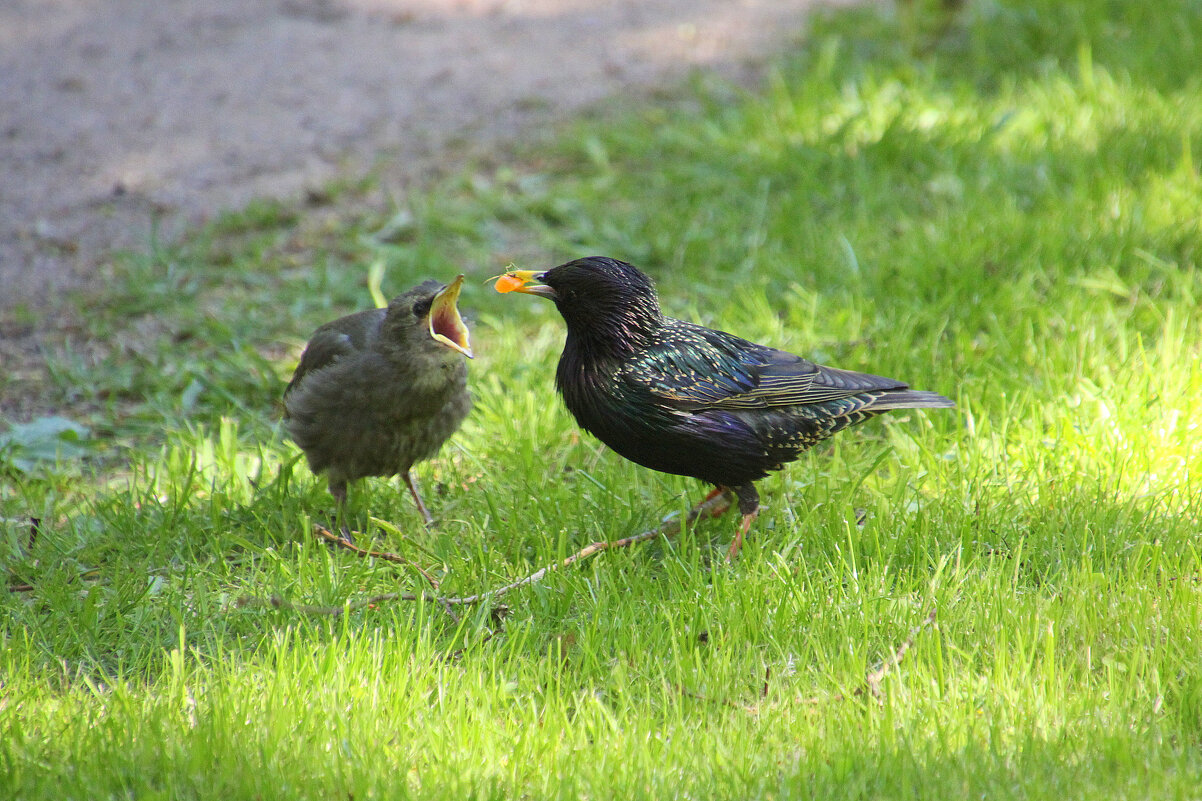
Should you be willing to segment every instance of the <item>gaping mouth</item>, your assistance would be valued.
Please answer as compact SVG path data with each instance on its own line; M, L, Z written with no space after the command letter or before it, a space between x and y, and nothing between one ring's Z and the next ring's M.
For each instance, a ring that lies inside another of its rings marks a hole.
M428 317L429 332L433 339L469 358L474 358L470 343L470 333L460 315L457 305L457 299L464 282L464 275L460 274L453 282L438 293L433 300Z

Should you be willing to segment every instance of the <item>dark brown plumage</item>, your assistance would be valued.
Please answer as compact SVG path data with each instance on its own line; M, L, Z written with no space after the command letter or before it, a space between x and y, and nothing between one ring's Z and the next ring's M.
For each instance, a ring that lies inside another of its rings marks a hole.
M743 521L728 554L734 557L760 506L754 482L797 458L803 451L840 430L892 409L952 407L953 402L937 393L911 390L903 381L820 366L795 355L662 314L652 281L631 265L603 256L572 261L544 272L514 271L498 284L499 291L518 291L553 299L567 326L567 336L556 374L556 386L578 424L625 458L658 471L695 477L737 494Z
M458 428L471 407L464 356L472 357L468 329L461 319L456 303L464 278L461 274L448 286L429 280L393 299L386 309L374 309L345 316L319 327L311 337L284 395L285 424L292 438L305 453L313 473L326 473L341 519L347 496L347 482L363 477L401 474L427 524L432 520L410 472L413 463L430 458Z

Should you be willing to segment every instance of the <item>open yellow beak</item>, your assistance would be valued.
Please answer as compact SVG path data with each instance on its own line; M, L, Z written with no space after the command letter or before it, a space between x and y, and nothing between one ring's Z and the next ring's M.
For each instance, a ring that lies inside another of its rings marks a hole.
M511 270L497 277L494 288L501 293L517 292L555 299L556 293L552 287L539 283L530 283L541 279L543 273L539 271L521 270Z
M433 339L448 347L461 353L469 358L474 358L470 343L469 330L461 317L457 305L457 300L464 282L464 275L460 274L454 281L439 292L433 299L428 316L429 333Z

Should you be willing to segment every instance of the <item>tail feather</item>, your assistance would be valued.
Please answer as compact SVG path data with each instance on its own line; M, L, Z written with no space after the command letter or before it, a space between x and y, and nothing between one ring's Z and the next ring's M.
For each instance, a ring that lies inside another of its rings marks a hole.
M914 390L899 390L885 392L877 396L868 408L874 411L884 411L896 409L921 408L954 408L956 404L951 400L935 392Z

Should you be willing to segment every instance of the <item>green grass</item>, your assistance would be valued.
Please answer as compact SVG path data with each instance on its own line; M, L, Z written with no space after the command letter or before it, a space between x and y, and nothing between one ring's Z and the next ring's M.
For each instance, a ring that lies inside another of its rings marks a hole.
M1196 3L1054 2L976 2L952 22L857 10L825 16L753 96L701 79L677 97L635 111L601 110L550 143L439 181L384 217L257 205L167 247L114 264L108 294L78 301L87 329L53 353L41 403L76 422L11 429L0 441L0 552L12 583L33 588L0 596L0 784L12 798L1198 798L1202 784L1202 484L1200 478L1202 243L1202 9ZM482 606L455 624L436 606L388 601L338 617L236 604L243 595L328 606L423 585L410 573L326 549L306 533L331 510L327 494L277 428L278 398L306 336L323 320L370 304L368 273L378 264L386 291L466 270L476 286L462 301L475 314L474 413L441 457L417 470L440 525L427 533L398 481L368 480L352 492L358 510L396 525L373 528L379 546L404 553L441 577L449 595L500 585L596 540L639 532L696 499L701 486L629 465L577 430L553 393L552 375L564 328L548 302L495 294L478 282L513 260L535 268L595 252L629 259L656 275L666 310L847 368L898 376L957 399L958 411L901 414L857 428L760 484L767 507L736 565L722 565L734 517L705 523L689 535L599 555L506 596L503 620ZM870 695L865 673L892 656L933 607L938 616ZM43 521L29 549L28 518Z

